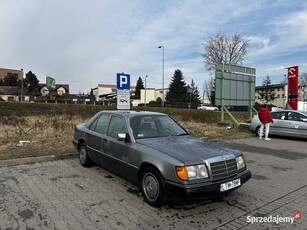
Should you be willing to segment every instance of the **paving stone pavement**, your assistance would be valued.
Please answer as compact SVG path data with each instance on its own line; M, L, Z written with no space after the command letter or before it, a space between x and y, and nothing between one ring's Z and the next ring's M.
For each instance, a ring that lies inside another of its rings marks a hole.
M242 150L249 162L249 167L254 175L250 181L221 201L209 201L191 204L168 206L161 208L154 208L145 203L137 188L119 177L97 166L89 168L83 168L76 158L0 167L0 229L78 229L202 229L307 229L307 150L295 151L288 149L281 151L275 147L283 143L287 145L304 146L304 142L286 141L267 143L259 149L258 140L251 139L242 141L232 142L228 144ZM258 217L292 217L297 210L301 214L301 218L293 223L250 223L247 218ZM252 149L246 146L255 146Z

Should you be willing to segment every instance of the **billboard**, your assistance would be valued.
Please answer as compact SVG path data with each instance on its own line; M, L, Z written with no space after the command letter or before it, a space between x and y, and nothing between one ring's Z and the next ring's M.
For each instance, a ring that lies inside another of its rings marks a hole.
M288 70L288 103L294 111L298 109L298 77L299 75L298 70L299 72L298 66L294 66L287 68Z
M55 79L51 77L47 76L46 79L46 86L49 91L55 91L56 86L55 83Z
M225 106L250 106L255 104L255 87L256 69L248 67L237 66L229 64L217 64L215 74L215 105L222 105L222 100Z

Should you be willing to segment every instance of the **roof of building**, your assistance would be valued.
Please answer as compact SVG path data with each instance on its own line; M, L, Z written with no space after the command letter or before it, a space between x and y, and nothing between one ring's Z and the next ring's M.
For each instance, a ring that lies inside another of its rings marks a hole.
M109 84L98 84L98 87L103 88L107 88L116 89L117 87L117 85ZM129 87L134 90L137 88L134 86Z
M69 92L69 84L56 84L55 87L56 90L61 87L62 87L67 91ZM40 89L46 86L46 84L39 84L39 87Z

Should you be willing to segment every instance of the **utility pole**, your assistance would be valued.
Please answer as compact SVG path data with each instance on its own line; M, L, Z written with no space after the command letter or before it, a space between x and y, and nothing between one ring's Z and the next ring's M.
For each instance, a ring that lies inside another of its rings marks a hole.
M147 101L146 98L146 80L148 76L147 74L145 77L145 108L146 106Z

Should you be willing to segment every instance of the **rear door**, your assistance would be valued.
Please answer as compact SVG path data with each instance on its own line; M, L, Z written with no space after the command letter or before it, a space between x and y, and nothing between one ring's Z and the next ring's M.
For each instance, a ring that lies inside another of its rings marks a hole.
M95 120L90 126L88 131L86 134L87 144L87 148L91 159L96 162L99 163L101 162L102 148L102 141L106 134L110 118L110 114L103 114Z

